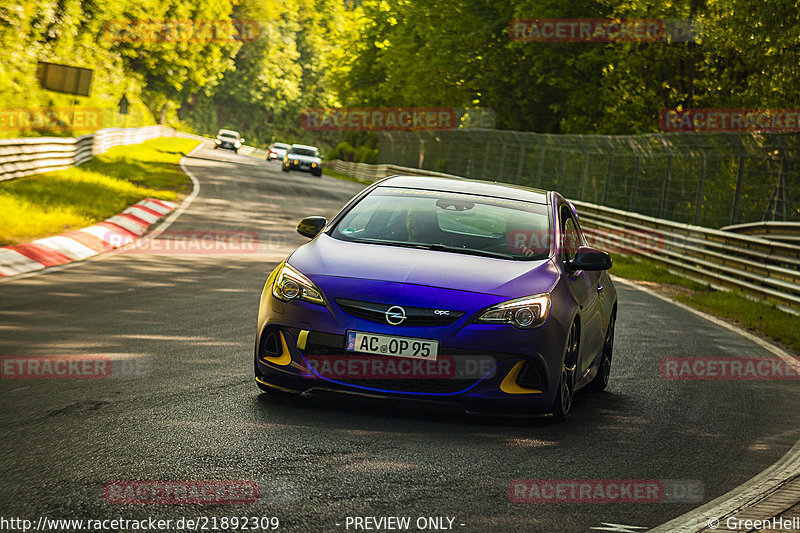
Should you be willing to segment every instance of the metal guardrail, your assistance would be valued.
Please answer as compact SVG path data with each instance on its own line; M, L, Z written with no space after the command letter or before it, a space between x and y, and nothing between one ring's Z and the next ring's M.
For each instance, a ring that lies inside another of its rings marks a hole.
M764 239L759 237L677 223L581 202L573 202L579 212L581 225L590 241L596 246L625 254L643 257L661 264L673 272L717 288L736 291L756 299L769 302L796 313L800 310L800 246Z
M4 139L0 140L0 181L55 170L67 168L80 164L116 146L140 143L153 138L177 135L174 129L163 126L149 126L140 128L116 128L100 130L91 134L75 138L44 137L34 138Z
M170 137L174 136L209 142L211 138L178 131L166 126L157 125L138 128L109 128L76 138L56 137L42 137L7 139L0 139L0 181L76 166L116 146L136 144L159 137ZM266 158L267 152L250 146L243 146L240 150L242 154Z
M384 164L376 165L350 162L339 160L329 160L324 162L324 167L360 180L371 182L396 174L411 173L418 175L441 177L456 177L448 174L428 170L414 169L394 165Z
M724 231L729 231L743 234L760 236L766 239L800 245L800 222L786 222L764 221L751 223L728 226L721 228Z
M670 221L583 202L573 201L579 213L581 226L592 244L610 251L642 257L663 265L670 271L720 289L736 291L753 299L770 302L781 308L796 314L800 311L800 246L750 235ZM326 166L344 174L372 181L395 174L435 176L461 178L455 175L392 165L371 165L338 161L327 161Z

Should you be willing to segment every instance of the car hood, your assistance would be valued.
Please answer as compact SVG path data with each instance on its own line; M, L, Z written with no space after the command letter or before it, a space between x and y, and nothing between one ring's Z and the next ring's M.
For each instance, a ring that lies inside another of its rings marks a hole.
M515 261L447 252L349 242L338 240L322 233L311 242L298 248L288 259L288 263L319 284L324 292L324 281L321 276L374 280L460 290L502 296L511 298L550 291L558 279L558 271L551 260L529 261Z

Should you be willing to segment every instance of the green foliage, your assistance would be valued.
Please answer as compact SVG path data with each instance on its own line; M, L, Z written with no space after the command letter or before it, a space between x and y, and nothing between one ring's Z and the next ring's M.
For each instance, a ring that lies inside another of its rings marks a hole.
M374 164L377 163L377 148L372 148L368 145L364 145L354 148L348 141L344 141L335 146L337 147L328 153L327 159L339 159L345 161Z
M337 145L335 149L329 152L326 158L329 159L337 159L345 161L354 161L354 149L350 143L343 141Z
M95 69L91 98L78 98L77 105L104 107L104 126L122 126L122 118L116 114L116 103L124 93L133 106L125 126L154 123L165 111L167 122L203 133L214 133L219 127L237 128L250 143L263 146L272 141L299 142L330 148L345 139L355 148L371 145L370 135L315 132L300 128L300 113L304 108L346 106L493 107L499 128L556 133L638 133L658 131L660 110L678 107L796 107L800 104L797 51L800 46L800 12L796 1L730 0L627 0L612 3L605 0L206 0L123 0L103 3L96 0L25 0L0 7L0 103L4 106L68 107L75 98L38 89L35 61L39 59ZM509 35L509 21L520 18L617 18L683 19L699 23L702 29L697 42L513 42ZM108 24L132 19L216 21L245 20L258 23L253 40L214 40L114 39ZM11 131L6 126L1 135L75 134L69 131ZM365 149L358 158L372 159Z

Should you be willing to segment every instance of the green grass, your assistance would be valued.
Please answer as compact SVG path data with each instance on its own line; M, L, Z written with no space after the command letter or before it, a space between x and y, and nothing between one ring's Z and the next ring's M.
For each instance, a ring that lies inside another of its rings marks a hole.
M645 261L638 261L629 256L613 254L613 265L611 273L620 277L637 280L681 286L696 291L703 290L707 290L708 286L669 272L665 267Z
M334 178L339 179L351 181L363 184L368 185L372 184L373 182L349 176L323 166L323 174Z
M116 147L77 167L0 182L0 245L17 244L91 225L116 214L143 198L152 197L172 201L177 200L191 189L191 181L180 169L178 164L181 158L197 145L199 141L177 138L159 138L137 145Z
M800 354L800 317L784 311L770 304L749 299L731 291L722 291L669 272L665 267L642 261L638 261L628 256L614 255L611 273L619 277L662 284L672 289L668 291L670 297L699 310L724 319L757 335L771 340L783 345L796 354Z

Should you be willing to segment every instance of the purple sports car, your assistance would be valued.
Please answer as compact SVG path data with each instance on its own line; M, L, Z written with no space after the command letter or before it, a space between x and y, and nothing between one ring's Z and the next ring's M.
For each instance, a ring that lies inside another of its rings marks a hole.
M610 255L586 245L574 206L557 193L481 181L395 175L380 181L359 192L330 222L321 216L302 219L297 232L313 239L296 250L270 274L261 296L255 350L255 377L260 389L296 392L327 390L387 398L404 398L455 403L470 412L522 415L548 413L560 420L568 414L576 390L602 391L608 386L618 297L607 270L611 267Z

